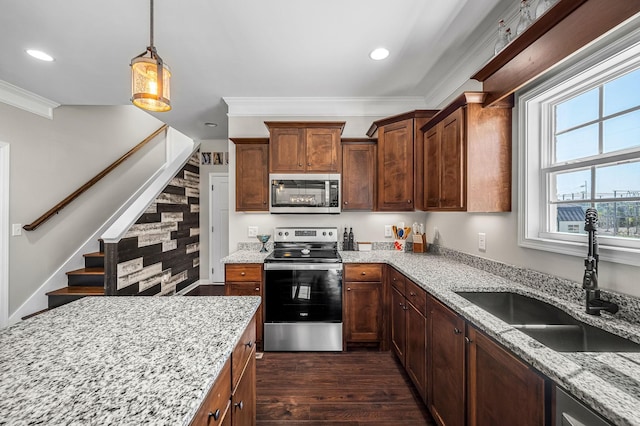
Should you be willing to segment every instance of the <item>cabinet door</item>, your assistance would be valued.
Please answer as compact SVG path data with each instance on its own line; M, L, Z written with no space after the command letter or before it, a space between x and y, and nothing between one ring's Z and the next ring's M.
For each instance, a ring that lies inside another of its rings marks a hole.
M317 173L322 172L329 172L338 173L341 169L340 131L341 130L337 128L308 128L304 130L305 152L306 162L305 167L307 172Z
M440 204L440 135L440 131L441 126L437 125L427 131L424 137L424 189L425 193L424 198L424 210L430 210L437 209Z
M342 202L342 210L373 210L375 206L376 166L376 145L372 144L343 144Z
M235 392L232 397L232 426L249 426L256 425L256 370L255 349L249 358L241 379Z
M406 304L404 295L399 292L397 288L392 286L391 289L391 341L392 347L403 365L405 365L406 331Z
M488 426L500 424L509 424L527 426L543 426L545 421L544 390L544 379L481 332L469 326L468 335L470 340L468 354L468 425L473 426Z
M305 168L304 157L304 143L303 141L304 129L298 128L270 128L269 154L270 166L269 168L271 173L287 173L304 172Z
M409 376L418 390L424 402L426 402L426 378L427 362L426 358L427 354L427 321L425 317L418 308L414 307L411 303L407 303L406 318L406 360L405 367Z
M453 426L463 426L465 422L465 358L464 321L452 311L430 296L428 302L428 339L429 343L428 360L428 403L431 413L440 425Z
M378 154L378 210L385 211L414 211L414 188L413 149L413 120L411 119L384 126L379 129Z
M463 116L464 112L461 107L448 117L442 121L441 135L440 140L440 171L441 175L440 196L440 208L447 210L464 210L466 206L466 183L464 171L465 161L465 148Z
M382 337L382 282L347 282L345 292L345 312L346 342L380 342Z
M269 190L268 181L268 145L264 144L244 144L240 145L236 145L236 211L268 211Z
M260 296L264 301L262 286L261 282L227 282L225 285L225 295L230 296ZM263 305L261 304L258 309L255 316L256 324L256 336L255 340L260 347L263 340Z

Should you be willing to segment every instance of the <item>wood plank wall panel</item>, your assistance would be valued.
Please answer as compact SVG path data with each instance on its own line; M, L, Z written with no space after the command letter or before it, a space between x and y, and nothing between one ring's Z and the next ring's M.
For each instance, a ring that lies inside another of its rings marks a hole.
M158 196L145 212L117 244L105 244L107 295L170 295L186 287L199 279L199 153L196 153Z

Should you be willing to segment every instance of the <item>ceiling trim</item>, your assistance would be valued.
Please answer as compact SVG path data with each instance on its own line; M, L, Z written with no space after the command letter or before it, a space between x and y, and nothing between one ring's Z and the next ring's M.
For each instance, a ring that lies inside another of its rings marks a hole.
M371 116L383 116L416 109L423 109L427 107L425 98L421 96L409 96L405 97L222 97L228 107L228 116Z
M53 119L53 110L59 106L60 104L13 85L2 80L0 80L0 102L16 107L49 119Z

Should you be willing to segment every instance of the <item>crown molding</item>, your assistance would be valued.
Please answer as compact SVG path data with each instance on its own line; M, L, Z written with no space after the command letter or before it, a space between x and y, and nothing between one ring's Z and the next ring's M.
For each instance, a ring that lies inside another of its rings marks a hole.
M7 104L41 116L49 119L53 119L53 110L59 106L60 104L20 88L4 81L0 80L0 101Z
M228 107L228 116L334 116L384 116L410 110L423 109L427 107L425 98L421 96L409 96L405 97L222 97Z

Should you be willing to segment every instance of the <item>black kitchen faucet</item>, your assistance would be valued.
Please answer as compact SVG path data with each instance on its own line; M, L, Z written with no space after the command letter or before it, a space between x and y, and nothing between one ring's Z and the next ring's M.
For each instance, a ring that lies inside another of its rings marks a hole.
M600 315L600 311L605 310L613 314L615 314L619 309L618 305L612 302L607 301L600 299L600 291L598 288L598 264L599 256L598 252L597 231L598 214L596 208L587 208L585 215L585 225L584 229L588 234L588 254L585 260L585 270L583 278L583 287L586 291L586 313L593 315Z

